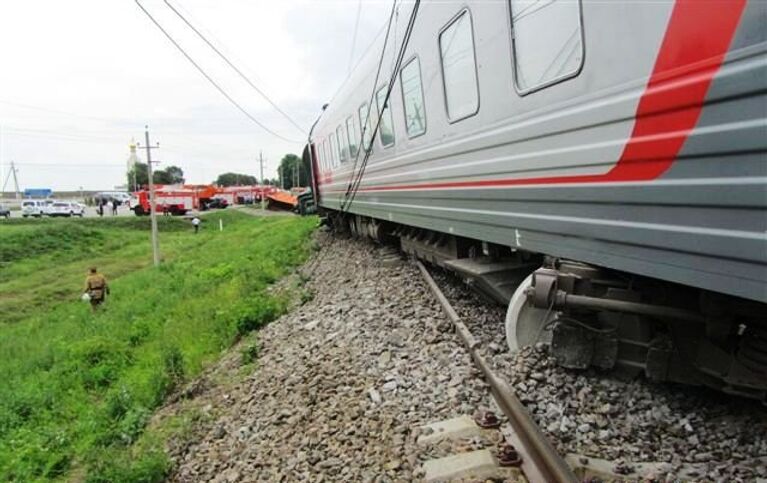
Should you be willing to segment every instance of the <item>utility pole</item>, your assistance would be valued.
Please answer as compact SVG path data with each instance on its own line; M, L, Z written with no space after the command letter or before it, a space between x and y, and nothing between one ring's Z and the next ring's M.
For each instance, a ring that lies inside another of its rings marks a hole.
M3 127L0 123L0 179L3 179L5 170L4 169L4 148ZM0 198L2 198L4 194L4 188L0 193Z
M264 169L264 162L262 154L262 151L259 151L260 176L261 180L261 210L265 210L265 190Z
M151 239L153 255L153 262L155 267L159 266L160 262L158 231L156 215L156 201L152 167L151 152L152 149L159 149L159 142L154 146L150 145L148 126L145 126L145 133L147 164L149 190L150 204L151 234Z
M2 193L4 193L8 182L13 175L16 201L21 199L21 197L17 175L17 169L12 160L10 164L10 169L7 175L2 188Z

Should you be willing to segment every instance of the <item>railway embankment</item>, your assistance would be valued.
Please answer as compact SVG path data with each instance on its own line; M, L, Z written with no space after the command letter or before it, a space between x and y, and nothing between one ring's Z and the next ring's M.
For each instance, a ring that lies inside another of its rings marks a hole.
M210 372L199 393L166 409L160 417L177 418L185 414L202 414L196 427L183 436L171 441L169 449L174 464L173 481L322 481L412 480L425 476L423 463L453 452L455 442L424 444L419 438L428 432L422 426L487 409L492 404L487 388L415 268L384 249L369 244L319 235L324 248L303 269L308 279L303 304L258 332L258 361L242 375L240 350L235 350ZM492 445L493 436L483 436L480 431L471 444L481 447Z
M168 441L173 481L342 481L392 481L429 480L441 475L519 479L519 471L498 468L499 445L510 430L466 349L415 266L388 249L364 242L332 237L325 232L317 234L321 249L288 283L300 286L294 309L240 344L187 389L186 395L161 411L154 422L184 421L187 427ZM514 355L508 354L503 336L503 312L448 275L432 270L438 284L478 342L477 349L496 373L510 384L537 424L562 456L566 456L579 475L600 474L615 478L637 478L750 481L765 474L765 412L757 404L704 390L648 383L643 380L593 372L571 372L557 367L542 347L531 348ZM479 430L471 419L491 409L503 423L499 431ZM446 438L434 437L433 428L448 428Z

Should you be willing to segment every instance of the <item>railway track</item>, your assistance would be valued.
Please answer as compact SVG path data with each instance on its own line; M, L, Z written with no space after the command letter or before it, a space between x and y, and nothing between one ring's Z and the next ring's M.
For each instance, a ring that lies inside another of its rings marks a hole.
M507 418L513 430L511 435L512 447L520 456L519 466L530 481L539 482L575 482L579 481L565 460L560 456L534 421L525 407L508 384L494 372L478 350L479 343L459 317L426 268L420 261L415 261L417 266L428 286L439 302L470 354L474 362L485 378L497 403Z
M602 374L568 372L554 365L542 346L510 354L503 343L502 309L483 301L461 281L435 267L408 263L397 249L354 240L321 232L317 240L327 242L302 271L302 286L312 297L258 333L258 367L245 380L209 387L195 402L201 411L214 412L191 443L178 442L173 457L176 466L170 481L315 481L322 478L338 481L577 481L595 476L604 481L750 481L767 474L767 446L766 428L753 415L751 401L707 397L699 400L666 385L615 381ZM489 410L498 414L495 426L482 420ZM500 462L512 464L519 455L519 467L499 466ZM511 443L516 455L504 450L503 443ZM229 360L237 366L237 350ZM238 370L222 366L222 373ZM697 474L686 471L692 464Z
M504 386L509 387L543 435L581 479L593 477L606 481L653 479L681 479L685 481L749 481L767 476L767 414L758 402L720 394L703 388L656 383L639 376L616 372L567 370L558 366L544 346L529 347L517 353L509 353L505 347L503 325L505 310L490 302L460 279L438 267L426 265L427 271L454 314L472 337L472 357L476 352Z

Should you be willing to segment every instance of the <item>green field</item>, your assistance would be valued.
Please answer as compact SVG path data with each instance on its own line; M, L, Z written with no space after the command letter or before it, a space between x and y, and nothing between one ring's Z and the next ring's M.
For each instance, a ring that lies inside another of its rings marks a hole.
M42 481L71 479L89 481L158 481L167 471L166 457L154 446L136 445L153 410L181 383L194 376L243 335L280 315L286 308L286 301L265 289L309 254L309 235L316 224L315 218L279 217L258 218L232 211L209 215L199 235L193 235L188 222L176 219L160 219L163 265L152 269L148 238L148 220L138 218L67 220L20 220L0 223L0 440L0 481ZM79 298L88 266L95 265L108 277L113 295L96 315ZM225 231L218 232L218 220L224 220Z

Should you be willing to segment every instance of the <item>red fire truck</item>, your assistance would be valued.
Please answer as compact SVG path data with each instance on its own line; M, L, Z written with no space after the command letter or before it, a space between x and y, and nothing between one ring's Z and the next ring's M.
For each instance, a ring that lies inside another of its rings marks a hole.
M183 215L195 208L195 190L187 189L183 187L163 186L155 186L156 204L158 213L169 213L173 215ZM136 215L148 215L151 210L148 190L140 190L134 194L131 204L132 209Z

